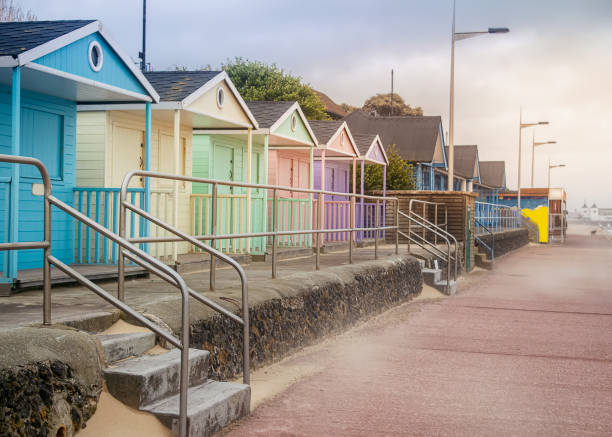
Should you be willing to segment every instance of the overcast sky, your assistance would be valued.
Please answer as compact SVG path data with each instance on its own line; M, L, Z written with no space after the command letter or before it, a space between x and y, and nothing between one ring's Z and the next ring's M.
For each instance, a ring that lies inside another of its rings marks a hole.
M535 186L546 186L548 161L567 164L566 169L553 169L551 185L567 188L569 208L574 209L585 201L612 208L612 0L457 0L457 31L474 31L504 25L512 30L506 35L488 35L458 42L456 49L455 144L478 144L481 160L506 160L508 186L516 189L519 110L522 104L524 122L548 120L552 125L535 129L536 141L555 140L559 143L537 148ZM452 0L400 0L294 1L260 0L256 1L148 0L147 57L156 71L179 65L195 68L208 64L214 68L227 59L237 56L273 63L295 74L339 103L358 105L374 93L390 91L390 69L395 69L395 89L410 105L423 107L426 115L442 115L446 127L448 122L451 12ZM141 43L141 0L16 0L42 19L99 18L119 44L136 59ZM530 186L532 129L524 130L523 187Z

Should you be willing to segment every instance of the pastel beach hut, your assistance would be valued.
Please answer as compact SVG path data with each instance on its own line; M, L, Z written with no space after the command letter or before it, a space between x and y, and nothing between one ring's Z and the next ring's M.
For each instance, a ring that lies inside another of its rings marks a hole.
M354 139L345 121L325 120L308 122L309 123L318 141L319 148L315 149L314 164L314 188L341 193L349 193L352 185L354 194L356 192L356 167L358 158L360 154ZM327 229L341 229L350 227L350 196L338 195L326 195L321 198L322 203L323 227ZM348 241L348 233L344 232L325 233L325 241ZM318 219L317 214L313 215Z
M260 125L257 137L263 133L267 155L266 171L268 184L287 187L313 189L313 163L314 151L317 145L317 140L306 118L297 102L249 101L248 105ZM285 190L277 190L277 231L311 230L312 220L313 198L311 194ZM312 237L306 234L291 236L278 236L276 245L287 247L311 247ZM270 189L267 194L267 211L264 211L268 229L273 229L273 193ZM268 243L273 239L269 238Z
M360 188L360 194L364 195L365 177L365 165L371 165L382 166L382 187L383 196L386 196L386 183L388 159L379 135L375 134L352 134L359 151L360 171L360 178L359 182ZM379 225L385 226L385 209L386 205L384 201L378 205L378 210L375 202L367 201L362 198L357 200L356 209L356 227L361 228L372 228L376 226L377 214ZM367 231L357 232L357 241L375 238L375 231ZM378 236L384 238L384 231Z
M94 217L106 226L115 228L118 205L118 192L125 175L132 170L143 169L179 175L209 177L213 162L202 152L196 130L212 130L239 129L246 134L257 125L249 110L224 71L153 71L144 74L161 98L160 102L151 106L150 111L145 111L143 105L88 104L79 106L77 141L77 181L79 193L77 203L84 212L100 209L101 213ZM128 200L148 209L155 216L187 233L197 235L209 232L211 227L210 186L159 178L133 178L130 184ZM153 255L169 263L176 263L179 256L195 251L189 243L151 243L148 248ZM150 236L169 237L167 232L153 225L149 228L129 211L126 225L128 237ZM84 263L116 263L116 252L103 250L86 240L82 245L84 249L80 254ZM151 125L149 147L144 140L147 125ZM220 159L215 165L219 168L224 168Z
M53 195L69 205L74 205L74 191L77 185L77 105L84 102L95 103L138 104L145 108L158 101L158 95L131 60L117 45L97 20L74 20L70 21L44 21L0 23L0 101L3 117L0 153L35 157L43 162L51 177ZM43 239L43 195L42 178L33 166L0 163L0 224L1 242L39 241ZM53 208L52 217L52 255L68 264L75 262L75 226L73 218ZM24 251L0 252L3 283L10 284L25 270L42 268L43 262L42 249Z

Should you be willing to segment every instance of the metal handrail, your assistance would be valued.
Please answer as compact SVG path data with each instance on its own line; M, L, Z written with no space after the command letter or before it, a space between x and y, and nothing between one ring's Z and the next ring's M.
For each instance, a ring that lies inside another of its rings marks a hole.
M495 255L495 249L494 251L495 243L495 234L491 231L489 227L484 224L478 219L475 216L474 222L483 228L491 237L491 246L487 245L477 234L474 238L484 247L488 250L491 256L491 262L492 266L494 265Z
M398 226L398 233L400 233L406 238L413 242L431 254L439 258L447 263L446 290L449 295L450 293L450 288L451 272L450 268L453 257L451 256L450 241L441 231L443 230L436 226L429 226L424 223L419 223L417 219L408 214L398 211L399 215L407 218L410 222L414 222L420 225L425 229L439 236L446 241L447 247L447 253L446 257L440 254L436 254L431 250L429 250L417 241L409 236L411 232L416 236L418 236L425 243L436 250L441 252L435 243L430 242L423 236L421 236L410 230L408 235L400 231ZM457 263L456 258L457 254L455 251L455 259L454 280L457 281Z
M349 193L274 185L227 181L151 171L136 170L127 174L123 182L123 186L134 177L146 177L206 184L212 185L212 219L210 235L192 235L188 237L201 241L209 241L213 244L216 240L266 237L272 237L271 256L272 278L276 277L277 258L276 253L276 236L305 235L310 234L316 236L315 263L316 270L320 270L321 234L346 232L350 233L349 244L349 263L353 262L354 236L355 232L368 230L373 231L394 230L398 226L381 226L378 222L376 227L363 228L355 226L355 217L356 199L365 199L374 200L379 206L381 202L395 202L399 205L399 198ZM218 190L219 185L254 189L271 190L273 203L272 212L272 224L273 230L266 232L253 232L234 234L218 235L216 222ZM350 197L350 227L339 229L322 229L322 202L316 202L316 215L319 229L313 229L278 231L278 193L284 191L315 194L320 198L326 195ZM173 232L177 236L153 237L148 236L129 238L132 243L152 243L185 241L186 234L179 236ZM215 290L216 274L216 262L217 256L210 256L210 290ZM374 258L378 260L378 246L379 232L375 232ZM120 231L126 212L123 204L120 204ZM395 254L399 254L399 241L396 235ZM123 288L121 271L119 277L119 293ZM122 263L121 254L119 254L119 265L121 269ZM381 208L377 208L376 218Z
M40 160L33 158L0 154L0 161L15 164L22 164L35 166L40 172L44 188L44 241L23 243L15 242L0 244L0 250L39 249L44 249L43 263L43 325L51 325L51 284L50 267L53 265L85 286L112 305L133 317L145 326L168 341L181 350L180 386L179 399L179 436L186 437L187 430L187 398L189 383L189 325L188 321L189 311L188 289L185 282L179 274L153 257L133 245L125 239L115 234L55 197L51 194L52 186L47 169ZM156 325L123 302L119 300L63 262L51 255L51 205L53 205L111 240L123 249L132 252L133 258L141 260L156 268L150 270L155 274L162 272L180 289L182 300L182 332L179 340Z

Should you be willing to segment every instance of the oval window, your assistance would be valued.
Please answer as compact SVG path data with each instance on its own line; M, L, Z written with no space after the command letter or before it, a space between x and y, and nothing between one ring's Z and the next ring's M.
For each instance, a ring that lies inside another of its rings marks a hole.
M103 54L102 49L100 45L97 41L92 41L89 46L88 54L89 62L91 69L96 72L100 71L102 67L103 63Z
M342 146L344 145L345 141L345 133L343 132L342 131L341 136L340 142Z
M222 108L224 103L224 97L225 99L224 91L222 87L219 87L217 90L217 104L219 108Z
M295 114L294 114L291 119L291 130L294 131L296 130L297 126L297 118Z

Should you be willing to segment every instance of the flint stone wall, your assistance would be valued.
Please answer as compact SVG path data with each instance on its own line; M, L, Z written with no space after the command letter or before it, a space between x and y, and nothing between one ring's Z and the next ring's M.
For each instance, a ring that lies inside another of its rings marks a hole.
M422 289L422 276L419 262L411 256L396 256L388 259L335 267L316 272L305 272L269 282L265 288L253 286L249 289L250 327L250 361L253 368L281 359L293 351L314 343L317 339L343 331L357 322L406 301L419 294ZM242 328L236 323L195 302L190 305L191 335L190 346L211 351L210 377L219 380L228 379L242 373ZM150 305L140 309L160 318L177 336L180 331L180 302L178 299ZM205 295L227 306L230 301L240 302L240 293L236 290L221 290Z
M529 243L529 231L525 228L521 228L519 229L511 230L503 232L494 233L494 249L496 257L503 255L526 245ZM487 234L479 236L487 245L491 246L492 238L490 234Z
M0 436L50 436L63 435L70 436L86 426L86 422L94 414L102 387L102 369L98 345L90 335L67 328L17 328L0 330Z

